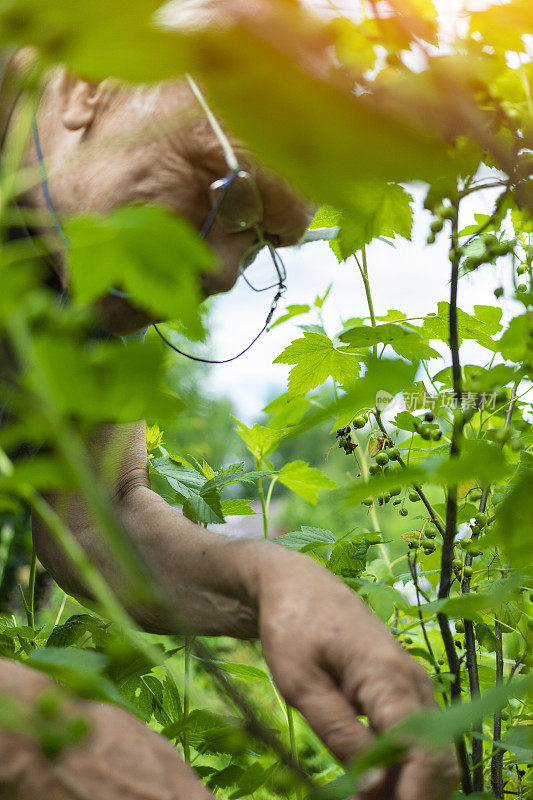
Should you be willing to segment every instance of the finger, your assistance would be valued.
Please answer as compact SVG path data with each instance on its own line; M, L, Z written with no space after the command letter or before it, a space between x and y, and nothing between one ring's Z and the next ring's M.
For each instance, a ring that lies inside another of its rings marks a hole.
M168 796L170 800L214 800L213 795L202 785L193 769L181 759L175 748L166 740L160 739L157 748L157 760L165 780L165 784L172 793Z
M350 670L344 682L343 689L348 701L355 705L367 714L371 726L374 730L381 731L389 729L426 706L422 699L411 670L411 664L395 657L390 663L382 657L359 666Z
M328 748L341 762L346 763L359 753L362 748L372 740L372 733L358 720L353 707L343 695L330 677L323 673L319 678L309 682L310 688L303 691L295 698L291 698L291 702L304 716L311 727Z
M458 765L453 751L449 750L433 753L419 749L413 750L401 771L398 780L395 797L399 800L448 800L453 790L457 786L459 779Z

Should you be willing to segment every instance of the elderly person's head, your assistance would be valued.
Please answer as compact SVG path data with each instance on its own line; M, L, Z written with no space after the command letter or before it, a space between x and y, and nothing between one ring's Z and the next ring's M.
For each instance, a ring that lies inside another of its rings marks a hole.
M94 84L75 77L64 70L56 70L47 82L40 100L36 119L43 156L49 165L48 184L53 204L59 213L107 212L121 204L138 202L160 204L189 220L200 231L212 208L211 183L228 175L228 165L221 144L187 81L183 79L152 85L129 86L110 79ZM291 245L300 240L310 220L310 206L293 192L285 182L260 166L249 151L238 142L231 138L240 166L251 173L259 190L263 211L259 227L263 236L277 246ZM203 278L206 294L229 290L236 281L243 258L259 237L255 229L232 233L217 218L206 238L218 257L218 269ZM166 9L166 22L178 27L211 24L222 26L240 13L253 14L255 24L268 3L239 0L194 0ZM36 184L27 194L25 201L47 214L42 187ZM37 159L33 144L28 157L31 164Z

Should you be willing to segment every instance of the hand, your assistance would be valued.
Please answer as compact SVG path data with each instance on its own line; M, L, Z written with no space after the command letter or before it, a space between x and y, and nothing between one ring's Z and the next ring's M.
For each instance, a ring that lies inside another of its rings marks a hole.
M176 750L168 741L136 719L117 707L75 700L64 693L64 711L88 719L90 727L89 738L79 746L66 749L56 761L47 760L36 743L27 737L0 730L0 797L6 800L77 800L90 797L94 800L213 800L212 796L197 779L192 769L181 760ZM0 658L0 693L19 700L24 710L30 709L33 702L43 691L50 691L56 684L27 667Z
M296 553L277 551L261 568L258 600L260 633L265 657L276 682L287 701L300 711L328 748L346 765L372 739L373 733L387 730L416 712L437 707L432 682L424 670L400 648L383 625L351 590L311 559ZM400 767L386 775L367 775L375 783L371 797L381 800L447 800L458 782L457 766L453 752L429 753L417 747L406 755ZM358 714L368 715L370 726L366 728L357 718Z

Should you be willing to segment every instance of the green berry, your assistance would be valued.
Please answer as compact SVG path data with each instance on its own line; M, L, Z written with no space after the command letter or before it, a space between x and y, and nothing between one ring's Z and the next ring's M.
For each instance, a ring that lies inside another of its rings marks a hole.
M453 568L457 570L461 570L462 568L462 560L457 558L453 560L452 564Z
M515 438L510 441L509 446L513 452L518 452L522 450L522 443L520 439L519 438Z
M527 285L525 284L519 284L517 287L517 293L526 293L527 291Z
M440 430L435 430L431 432L431 439L435 441L440 441L442 437L442 431Z
M504 293L504 289L501 287L500 287L494 290L494 296L498 299L502 297Z
M461 620L457 620L455 624L455 629L457 633L463 633L465 632L465 628L464 624Z
M383 499L385 503L388 503L390 501L391 497L390 491L389 493L388 491L383 494Z
M473 568L470 566L465 566L463 572L465 577L470 578L472 577L473 573Z
M365 427L367 423L367 419L363 416L359 416L354 419L352 423L353 427L357 429L361 429Z
M376 463L380 465L381 466L385 466L389 461L389 457L386 452L381 452L376 455Z
M472 534L475 535L479 535L480 531L481 533L481 528L477 525L472 525L471 528Z
M428 426L424 425L423 424L420 428L419 433L422 438L423 439L427 441L431 439L432 434L431 430Z
M401 508L399 513L400 513L401 516L404 517L408 516L409 511L405 508Z
M526 270L526 266L523 264L522 264L517 267L517 273L518 275L522 275L525 274Z
M455 218L456 213L455 208L447 206L442 206L439 212L440 216L444 219L451 220Z
M401 493L401 488L394 488L390 490L390 493L391 497L396 497L400 495Z
M434 235L435 234L439 232L443 229L444 224L442 219L435 219L431 224L431 231Z
M426 537L431 540L434 540L436 537L436 532L431 531L427 531L429 532L426 532Z
M373 503L373 499L372 497L368 497L362 501L363 505L370 507Z
M371 464L369 468L369 472L371 475L375 475L379 473L380 472L380 468L379 465L375 464Z
M400 452L398 448L394 447L388 450L388 455L389 459L395 461L399 459L400 457Z
M409 500L412 502L417 502L421 499L416 491L410 491L408 497L409 495Z
M476 514L474 518L477 525L481 528L485 526L487 522L487 516L484 512L480 512Z

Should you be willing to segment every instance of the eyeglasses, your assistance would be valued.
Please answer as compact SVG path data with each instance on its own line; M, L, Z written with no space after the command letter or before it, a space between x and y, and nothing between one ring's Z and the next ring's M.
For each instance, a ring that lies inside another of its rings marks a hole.
M226 233L233 234L257 228L263 220L263 203L256 182L250 173L244 170L231 171L226 177L211 184L209 191L212 205L217 220Z
M261 292L276 288L283 290L286 278L286 271L283 261L272 244L264 239L259 226L263 219L263 203L256 182L250 173L244 170L232 171L224 178L212 183L209 190L213 209L202 230L202 237L206 237L216 220L227 234L234 234L255 229L259 240L246 254L241 267L241 275L248 286L255 292ZM277 276L276 281L260 288L254 285L245 275L245 271L254 261L259 252L266 247L268 248Z

